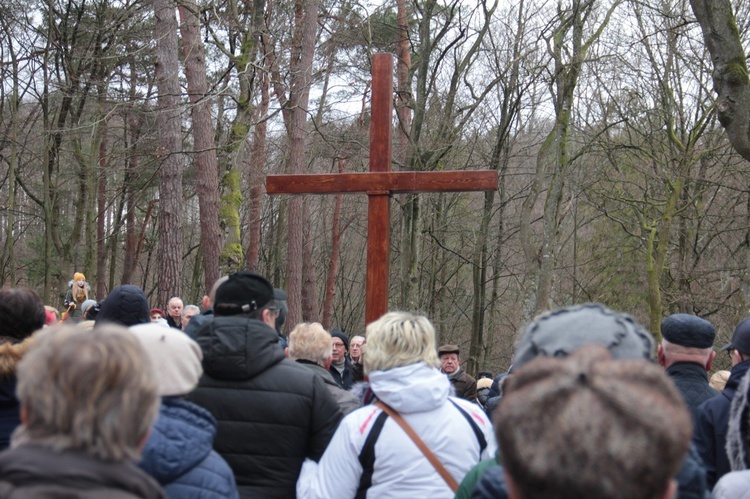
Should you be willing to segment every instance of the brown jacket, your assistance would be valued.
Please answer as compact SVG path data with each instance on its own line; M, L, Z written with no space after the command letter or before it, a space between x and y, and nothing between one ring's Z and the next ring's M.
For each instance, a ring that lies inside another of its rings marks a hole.
M461 370L458 375L452 378L449 378L455 390L457 397L463 398L472 402L477 402L477 383L476 379L466 373L465 371Z

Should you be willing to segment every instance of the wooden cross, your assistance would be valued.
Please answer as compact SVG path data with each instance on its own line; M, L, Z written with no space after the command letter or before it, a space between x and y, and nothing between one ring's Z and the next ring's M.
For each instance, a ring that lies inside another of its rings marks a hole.
M474 191L496 190L498 181L497 173L491 170L485 171L391 172L391 140L393 101L393 60L391 54L374 54L372 62L372 89L369 172L340 174L269 175L266 179L266 190L268 194L312 194L367 193L369 201L368 212L366 294L365 319L367 324L376 320L388 310L390 230L390 195L395 193Z

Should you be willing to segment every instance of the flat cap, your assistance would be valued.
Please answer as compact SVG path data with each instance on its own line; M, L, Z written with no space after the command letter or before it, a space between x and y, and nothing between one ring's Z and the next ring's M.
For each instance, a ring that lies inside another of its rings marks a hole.
M654 359L654 345L652 335L641 325L628 315L616 312L598 303L589 303L559 309L540 315L529 324L516 348L513 370L534 359L542 356L565 357L584 345L591 344L604 345L610 352L613 359Z
M712 347L715 339L716 331L714 326L708 321L699 317L690 314L678 313L666 317L661 323L661 332L664 339L670 343L686 347L695 348L708 348Z
M460 353L459 347L457 345L447 344L448 345L443 345L438 348L438 355L439 357L446 354L454 354L459 355Z

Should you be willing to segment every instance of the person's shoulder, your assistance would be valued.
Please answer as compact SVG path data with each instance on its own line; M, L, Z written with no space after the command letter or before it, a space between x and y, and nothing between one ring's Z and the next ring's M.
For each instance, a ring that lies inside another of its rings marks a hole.
M728 473L721 478L717 483L713 491L715 499L750 499L750 470L743 470Z

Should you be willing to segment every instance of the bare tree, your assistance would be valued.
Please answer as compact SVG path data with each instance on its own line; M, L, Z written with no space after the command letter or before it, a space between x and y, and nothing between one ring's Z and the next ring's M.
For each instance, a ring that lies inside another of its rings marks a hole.
M152 0L156 20L154 31L156 42L156 73L158 93L158 111L157 118L159 139L158 154L161 164L159 171L159 216L158 281L157 302L165 306L170 297L181 295L183 231L182 222L183 199L182 178L184 163L182 151L179 97L181 93L179 82L178 39L177 34L178 26L175 13L176 5L172 0Z
M219 260L221 249L221 231L219 225L219 189L218 164L214 138L215 134L211 111L211 103L206 72L205 50L200 34L200 23L197 4L191 0L181 0L180 13L182 20L181 29L183 42L185 73L191 108L195 161L197 173L195 186L199 200L200 220L200 237L201 251L204 274L204 289L208 292L219 277Z
M742 46L740 36L730 0L690 0L690 4L703 32L703 36L714 66L713 75L714 90L717 94L717 108L720 122L726 130L728 138L736 151L746 159L750 160L750 85L745 52Z

